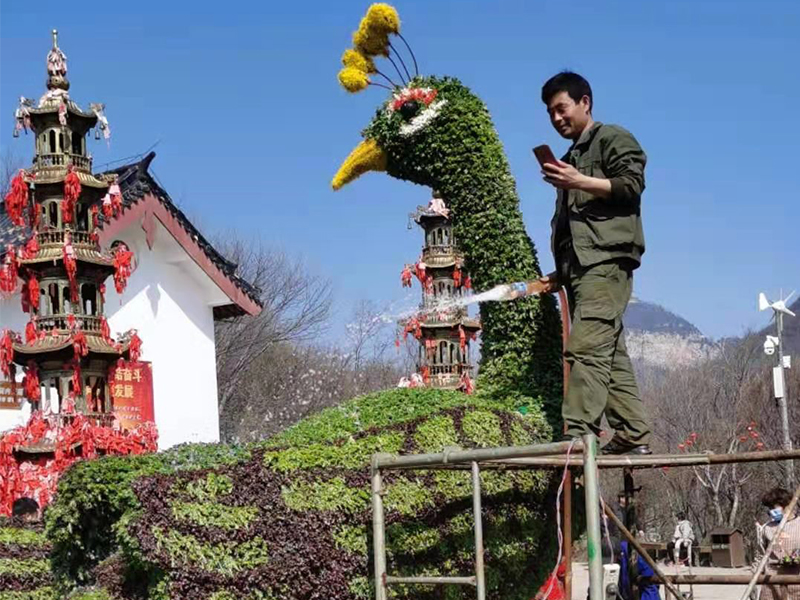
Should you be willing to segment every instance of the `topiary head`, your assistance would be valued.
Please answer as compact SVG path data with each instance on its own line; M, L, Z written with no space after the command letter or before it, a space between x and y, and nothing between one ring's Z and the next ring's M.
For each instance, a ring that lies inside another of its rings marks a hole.
M356 93L370 86L384 87L390 90L390 96L378 109L374 118L363 132L364 141L352 151L333 178L332 187L337 190L368 171L387 171L391 176L435 188L447 174L463 173L480 153L487 136L495 137L487 109L481 101L456 79L444 77L409 76L407 82L392 57L397 58L406 72L406 66L390 41L390 35L399 36L399 19L395 10L387 4L374 4L369 9L353 39L355 47L346 51L342 58L343 68L339 74L339 82L349 92ZM373 58L382 56L392 61L403 84L399 85L376 67ZM388 82L390 87L372 80L377 76Z

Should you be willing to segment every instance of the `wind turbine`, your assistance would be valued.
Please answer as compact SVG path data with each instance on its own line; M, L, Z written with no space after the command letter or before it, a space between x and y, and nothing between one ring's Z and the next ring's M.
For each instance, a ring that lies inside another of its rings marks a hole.
M761 312L770 308L776 313L780 312L788 315L794 317L797 315L787 308L786 304L796 291L792 291L787 297L772 303L770 303L766 296L762 291L759 295L759 309Z
M773 354L777 345L778 364L773 369L773 379L774 395L779 407L783 434L783 449L789 452L792 448L792 442L789 428L788 409L788 400L786 392L784 369L789 366L790 357L784 358L782 341L783 333L783 319L784 315L795 317L795 313L787 308L786 304L794 293L794 291L786 297L771 303L763 292L759 294L758 303L760 312L772 308L777 327L777 337L768 335L764 347L765 352L769 355ZM793 462L787 461L784 466L786 471L786 480L793 486L795 480Z

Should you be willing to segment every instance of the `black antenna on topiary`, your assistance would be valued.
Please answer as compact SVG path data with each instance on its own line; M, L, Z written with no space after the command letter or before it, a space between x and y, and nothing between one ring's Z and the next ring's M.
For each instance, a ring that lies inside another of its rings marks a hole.
M410 54L414 64L415 73L415 77L419 76L418 65L414 54L410 46L404 37L398 32L395 34L402 40Z

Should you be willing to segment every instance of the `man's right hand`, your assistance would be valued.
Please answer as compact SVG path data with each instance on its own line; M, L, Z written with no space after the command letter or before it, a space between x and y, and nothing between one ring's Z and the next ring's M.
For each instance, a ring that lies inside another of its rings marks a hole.
M561 287L561 286L558 280L557 274L555 271L543 276L538 279L538 283L542 286L541 287L540 293L554 293L558 291Z

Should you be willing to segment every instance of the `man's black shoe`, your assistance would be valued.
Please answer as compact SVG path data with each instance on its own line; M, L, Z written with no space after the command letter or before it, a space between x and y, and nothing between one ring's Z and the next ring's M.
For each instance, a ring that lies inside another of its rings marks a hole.
M606 455L649 455L653 453L647 444L634 444L630 442L620 440L616 435L607 445L602 448L601 454Z

